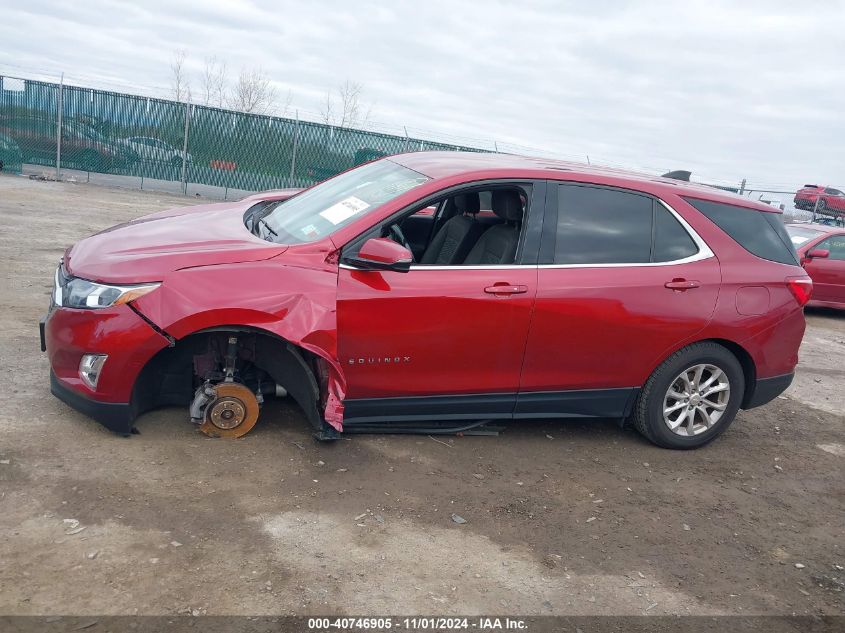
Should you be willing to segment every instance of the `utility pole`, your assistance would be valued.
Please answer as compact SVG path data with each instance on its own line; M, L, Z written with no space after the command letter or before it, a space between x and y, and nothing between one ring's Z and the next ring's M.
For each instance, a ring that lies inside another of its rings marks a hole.
M61 179L61 153L62 131L63 109L63 80L64 74L62 71L57 98L57 111L56 152L56 179L57 181Z

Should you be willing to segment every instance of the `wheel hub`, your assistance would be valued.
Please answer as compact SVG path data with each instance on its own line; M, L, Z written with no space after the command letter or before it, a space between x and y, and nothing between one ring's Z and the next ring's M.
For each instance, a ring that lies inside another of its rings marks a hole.
M236 427L243 422L246 415L246 409L242 401L236 398L230 397L217 399L211 409L207 417L211 423L218 428L228 430Z
M232 382L225 382L214 385L215 398L206 406L203 423L198 428L211 437L240 437L247 433L256 424L260 410L259 404L254 393L243 384Z

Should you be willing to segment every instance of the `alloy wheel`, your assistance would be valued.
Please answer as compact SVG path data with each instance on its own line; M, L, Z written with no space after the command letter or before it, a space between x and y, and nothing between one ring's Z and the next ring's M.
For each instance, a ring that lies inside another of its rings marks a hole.
M671 382L663 401L663 421L673 433L683 436L696 436L715 426L722 417L730 400L730 383L726 373L717 366L710 364L697 364L683 371Z

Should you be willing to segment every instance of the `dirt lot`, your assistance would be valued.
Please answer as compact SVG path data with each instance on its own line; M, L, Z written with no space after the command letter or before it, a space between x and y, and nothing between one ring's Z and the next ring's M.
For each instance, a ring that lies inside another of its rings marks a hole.
M611 421L512 423L500 437L359 436L329 445L314 444L299 409L283 401L268 406L254 432L238 441L210 440L195 431L181 408L156 411L139 419L141 435L123 440L50 396L47 360L38 350L37 319L45 312L55 266L65 246L96 230L152 211L185 203L183 197L0 176L0 319L0 356L9 372L0 423L0 614L315 614L320 613L725 614L839 614L845 606L845 379L845 314L811 312L798 377L787 395L760 409L742 413L730 431L706 448L692 452L662 451Z

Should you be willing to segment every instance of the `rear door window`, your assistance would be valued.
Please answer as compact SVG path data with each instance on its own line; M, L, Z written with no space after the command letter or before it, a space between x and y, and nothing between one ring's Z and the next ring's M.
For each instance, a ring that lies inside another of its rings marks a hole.
M760 211L753 209L722 203L691 198L685 198L685 200L712 221L747 251L761 258L785 264L797 264L798 260L796 252L779 214Z
M647 263L651 261L652 225L652 199L646 196L612 189L578 185L560 185L558 193L558 211L554 263L567 264Z
M582 265L666 263L685 259L698 253L698 247L685 228L667 208L651 196L634 192L602 187L577 184L567 184L558 186L558 209L554 258L554 264Z

